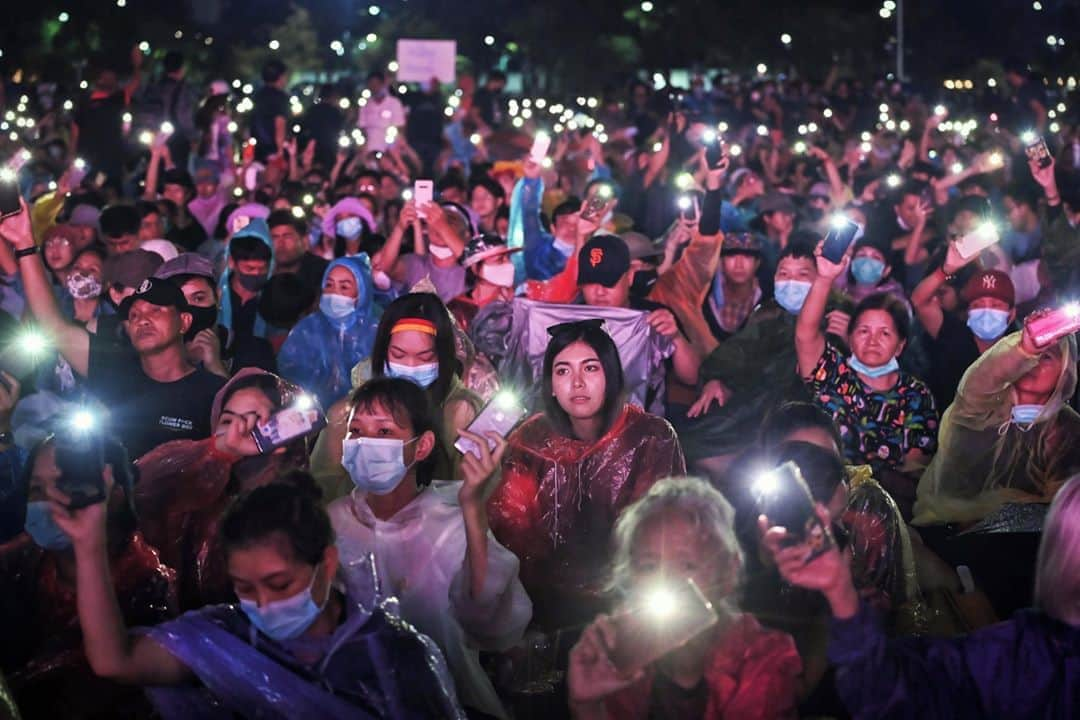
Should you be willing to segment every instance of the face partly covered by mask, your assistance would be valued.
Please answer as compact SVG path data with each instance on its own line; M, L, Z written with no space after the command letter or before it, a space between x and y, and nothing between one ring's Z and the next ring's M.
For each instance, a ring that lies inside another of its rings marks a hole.
M385 407L385 403L377 401L355 407L350 418L348 433L343 441L342 463L359 492L367 494L386 495L395 492L414 467L428 457L434 448L434 434L429 431L417 433L412 426L403 407L393 409ZM415 490L415 479L411 484Z

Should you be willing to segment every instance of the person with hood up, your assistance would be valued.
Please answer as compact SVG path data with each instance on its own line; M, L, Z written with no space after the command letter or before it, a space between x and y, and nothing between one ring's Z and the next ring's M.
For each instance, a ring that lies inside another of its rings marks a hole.
M346 256L353 256L365 250L365 242L375 230L377 224L370 208L360 199L353 197L345 197L338 201L324 216L322 222L322 243L315 253L329 260Z
M335 259L328 267L323 279L323 288L318 311L300 320L290 332L278 356L278 365L283 376L297 383L318 397L324 407L329 407L351 390L350 370L371 354L378 322L377 314L373 310L373 286L368 257L362 253L356 256Z
M244 355L251 346L260 344L257 340L268 336L270 329L258 309L263 288L274 271L274 250L269 228L265 219L254 217L233 233L226 247L227 266L220 279L219 288L219 317L218 324L228 332L227 351L231 354Z
M1007 335L979 357L963 377L955 399L942 418L937 455L929 465L919 484L913 524L922 525L978 522L1009 504L1049 503L1068 478L1080 469L1080 416L1068 404L1077 387L1077 344L1074 335L1067 335L1041 346L1036 344L1030 325L1038 313L1029 318L1023 331Z

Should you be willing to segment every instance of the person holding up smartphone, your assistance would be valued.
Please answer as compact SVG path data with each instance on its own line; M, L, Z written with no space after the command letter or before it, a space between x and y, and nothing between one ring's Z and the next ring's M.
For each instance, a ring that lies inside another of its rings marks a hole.
M142 692L95 676L86 665L77 612L76 562L72 540L50 510L51 499L70 486L58 462L56 437L36 442L29 452L23 473L27 494L17 514L24 522L25 533L0 546L0 629L5 640L1 658L24 717L81 717L114 715L119 708L131 709L143 706ZM108 488L108 502L99 502L101 553L114 570L109 588L120 598L116 613L128 623L149 624L166 620L176 613L176 584L172 570L163 564L154 545L136 530L136 518L132 504L132 480L134 471L121 445L112 440L104 441L105 470L95 478L102 495Z
M567 677L571 712L575 720L641 719L658 716L718 720L722 717L755 718L795 718L802 664L791 636L762 628L752 616L740 612L735 599L743 556L734 532L734 510L719 492L698 478L668 478L654 485L647 494L624 510L615 528L615 548L612 571L616 606L612 614L600 614L585 630L571 652ZM678 633L690 614L702 612L691 599L675 591L676 584L690 578L716 611L714 623L684 643L666 639ZM665 599L661 591L683 600L665 613L648 603Z
M919 484L913 523L920 525L976 522L1008 503L1048 503L1068 477L1080 470L1080 415L1068 405L1077 384L1077 340L1067 325L1056 339L1040 345L1031 327L1042 318L1062 310L1037 312L1026 320L1024 330L1006 335L980 356L964 375L953 403L945 413L940 433L940 449Z
M461 435L475 442L479 454L465 453L461 463L463 482L436 482L432 476L441 444L427 395L418 384L399 378L376 378L359 387L349 399L348 431L343 442L343 462L356 491L333 502L328 510L335 531L345 582L366 607L392 596L399 599L402 617L436 642L446 657L462 704L491 716L507 717L500 701L479 662L478 650L505 651L520 640L532 614L532 606L517 576L518 559L495 540L488 527L486 502L496 484L507 442L494 431L482 437L463 430ZM360 570L373 562L378 581L373 599L361 597L361 592L372 592L372 577ZM489 440L496 444L489 452Z
M1034 609L1018 613L1009 620L958 638L888 638L873 609L861 598L852 581L851 562L836 547L807 562L808 549L802 545L783 547L784 530L762 524L765 544L788 583L822 593L832 613L828 656L837 665L836 688L846 708L855 717L955 717L978 718L1021 717L1068 717L1075 713L1075 689L1080 683L1074 639L1080 627L1080 595L1077 584L1063 579L1080 577L1080 557L1072 549L1080 529L1080 478L1074 477L1064 485L1049 509L1036 562ZM827 518L827 510L818 504L819 517Z
M899 301L887 294L870 294L855 307L847 331L851 354L845 357L842 349L826 337L822 322L831 286L849 268L850 251L837 264L822 255L823 243L815 249L817 273L799 313L795 331L795 345L799 372L814 401L832 414L842 431L845 457L852 463L868 463L901 505L914 497L914 482L906 475L922 469L937 448L938 413L931 393L923 382L900 369L898 359L907 342L909 331L908 309ZM897 475L889 481L885 476L886 469Z

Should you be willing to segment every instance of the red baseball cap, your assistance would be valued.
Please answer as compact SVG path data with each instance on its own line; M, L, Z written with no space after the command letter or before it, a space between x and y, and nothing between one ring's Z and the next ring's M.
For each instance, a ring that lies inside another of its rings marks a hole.
M991 297L1002 301L1011 306L1015 306L1015 290L1013 282L1008 274L1000 270L982 270L972 276L962 290L962 299L969 304L979 298Z

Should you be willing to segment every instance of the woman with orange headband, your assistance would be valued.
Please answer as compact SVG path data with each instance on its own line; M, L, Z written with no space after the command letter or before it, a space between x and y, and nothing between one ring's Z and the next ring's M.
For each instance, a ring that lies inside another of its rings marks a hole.
M481 399L465 387L461 379L462 366L456 355L454 326L452 316L438 296L431 293L410 293L399 298L386 307L378 326L371 355L371 377L389 376L407 379L424 388L432 407L442 413L439 434L443 444L436 453L435 477L454 480L461 479L457 466L461 455L452 447L462 430L474 419L482 404ZM341 444L345 436L348 404L341 400L328 411L329 426L322 434L312 454L312 469L324 492L324 499L331 500L351 490L351 482L341 466ZM360 381L354 376L354 386Z

